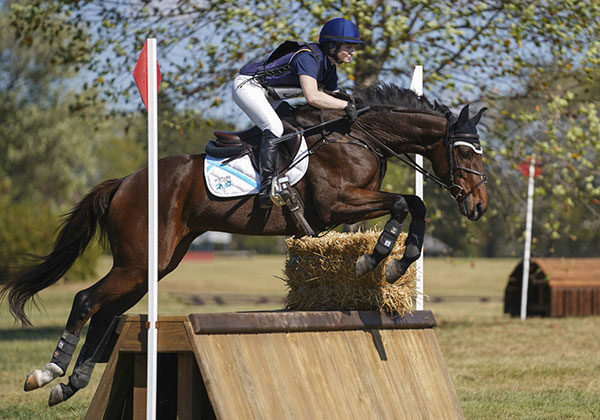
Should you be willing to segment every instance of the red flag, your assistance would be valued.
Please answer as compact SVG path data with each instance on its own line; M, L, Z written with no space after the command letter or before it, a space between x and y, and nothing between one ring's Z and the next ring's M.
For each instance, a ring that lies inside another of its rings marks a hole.
M529 158L528 160L521 162L518 167L519 171L525 176L528 177L529 175L529 169L531 160ZM534 175L534 179L542 173L542 170L541 165L535 164Z
M148 87L147 52L147 41L146 41L137 62L133 72L133 75L142 98L144 105L148 108L147 100L148 96ZM157 91L161 81L161 76L160 69L157 62Z

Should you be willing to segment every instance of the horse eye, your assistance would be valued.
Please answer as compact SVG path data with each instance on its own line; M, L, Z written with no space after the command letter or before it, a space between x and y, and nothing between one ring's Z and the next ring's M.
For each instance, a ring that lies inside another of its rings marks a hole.
M459 150L459 156L463 159L469 159L471 158L471 154L470 150L466 150L462 149L464 150Z

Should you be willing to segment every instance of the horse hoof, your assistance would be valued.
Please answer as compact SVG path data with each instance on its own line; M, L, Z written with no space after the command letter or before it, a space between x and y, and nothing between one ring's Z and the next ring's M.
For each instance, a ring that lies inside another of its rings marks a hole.
M358 278L362 277L373 270L376 266L374 258L368 254L364 254L357 259L356 266L356 273Z
M27 375L26 380L24 386L24 391L30 391L38 388L42 385L40 385L42 372L41 370L36 370L32 371Z
M385 272L386 279L388 283L393 284L405 273L408 267L405 267L401 260L394 260L388 263L386 267Z
M65 400L62 387L65 386L62 384L56 384L51 390L48 403L49 406L53 406L58 404L64 401Z
M51 390L48 402L49 406L53 406L65 401L72 397L78 390L72 386L70 382L66 385L61 383L54 386Z
M24 387L24 391L30 391L44 386L55 378L64 374L64 371L57 365L53 363L47 363L43 371L38 369L32 371L27 375Z

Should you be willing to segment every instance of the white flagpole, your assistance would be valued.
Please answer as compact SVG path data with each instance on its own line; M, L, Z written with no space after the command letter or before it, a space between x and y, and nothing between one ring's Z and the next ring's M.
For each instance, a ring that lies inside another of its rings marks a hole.
M529 168L527 200L527 206L526 225L524 251L523 264L522 286L521 305L520 318L525 321L526 317L528 289L530 263L532 227L533 205L534 186L535 164L535 153L531 159Z
M156 394L157 372L157 328L156 324L158 309L157 291L158 275L158 187L158 158L157 135L158 128L157 119L157 70L156 39L151 38L147 40L148 104L148 335L147 358L147 380L146 419L151 420L156 420Z
M416 301L416 310L423 310L424 279L423 266L423 251L416 263L416 294L417 292ZM423 96L423 66L417 65L414 70L410 88L412 90L420 96ZM423 200L423 175L419 171L415 171L415 194ZM415 158L415 163L421 167L423 166L423 156L416 153Z

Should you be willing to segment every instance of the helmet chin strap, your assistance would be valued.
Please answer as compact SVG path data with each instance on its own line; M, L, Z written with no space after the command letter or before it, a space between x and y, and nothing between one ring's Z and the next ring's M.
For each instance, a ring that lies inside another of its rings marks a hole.
M326 49L327 55L332 58L336 64L339 64L343 62L337 58L338 54L341 48L341 43L337 42L331 42L329 46Z

